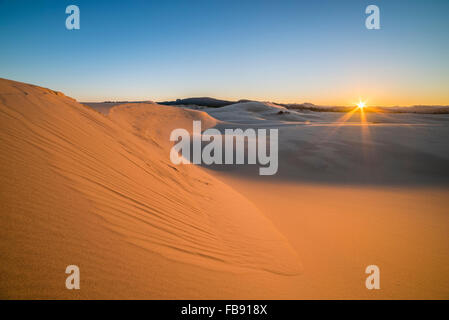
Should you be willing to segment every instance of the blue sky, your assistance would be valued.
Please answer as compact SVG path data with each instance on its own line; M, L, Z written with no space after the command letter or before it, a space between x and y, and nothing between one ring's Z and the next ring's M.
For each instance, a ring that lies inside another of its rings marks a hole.
M162 100L194 96L210 96L226 99L244 98L285 102L311 102L319 104L352 104L360 98L377 105L449 104L449 1L445 0L384 0L246 1L220 0L198 1L40 1L0 0L0 77L36 84L61 91L81 101L124 100ZM81 13L81 29L68 31L65 27L65 7L72 4L78 5ZM380 7L381 30L366 30L365 25L365 9L370 3Z

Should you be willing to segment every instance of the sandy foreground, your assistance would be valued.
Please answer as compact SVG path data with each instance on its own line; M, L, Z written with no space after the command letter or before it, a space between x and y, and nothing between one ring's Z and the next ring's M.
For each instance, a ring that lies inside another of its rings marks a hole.
M187 299L416 298L449 298L449 200L447 162L448 119L445 115L367 116L372 125L359 126L361 120L337 121L343 114L320 114L280 113L275 105L254 103L235 105L203 112L150 104L129 104L116 106L102 114L58 92L0 78L0 204L0 298L123 299ZM174 166L169 159L169 134L173 128L191 129L192 120L201 120L204 127L271 127L280 129L279 175L266 179L258 176L255 166L225 167ZM381 290L366 290L364 268L371 264L379 265L381 272ZM81 290L65 289L66 265L77 264L81 271Z

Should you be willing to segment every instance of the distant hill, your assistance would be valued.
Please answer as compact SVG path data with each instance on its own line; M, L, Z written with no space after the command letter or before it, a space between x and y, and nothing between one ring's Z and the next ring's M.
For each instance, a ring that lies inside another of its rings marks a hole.
M236 101L233 101L221 100L208 97L198 97L194 98L178 99L175 101L170 101L158 102L158 104L167 105L192 105L208 107L212 107L216 108L225 106L230 105L236 103Z

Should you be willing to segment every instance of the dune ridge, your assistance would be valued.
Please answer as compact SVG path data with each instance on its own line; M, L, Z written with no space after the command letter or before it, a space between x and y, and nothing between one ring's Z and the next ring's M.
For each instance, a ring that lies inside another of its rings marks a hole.
M287 241L263 215L249 201L229 187L195 166L173 166L169 161L166 142L163 138L170 127L179 127L197 117L212 126L215 120L203 113L148 104L115 106L110 119L62 94L51 90L0 78L0 139L1 187L0 198L2 204L0 246L1 260L0 297L63 298L70 294L64 288L65 266L78 263L82 270L85 290L80 290L79 297L99 298L112 297L171 297L175 291L192 292L191 284L185 279L167 284L165 279L183 277L177 273L188 273L192 270L219 270L226 273L267 272L278 275L297 275L301 269L298 256ZM164 279L153 277L155 273L166 273ZM152 294L145 294L148 287L154 288ZM164 285L173 288L168 292L163 292ZM236 292L238 288L227 288L227 292Z

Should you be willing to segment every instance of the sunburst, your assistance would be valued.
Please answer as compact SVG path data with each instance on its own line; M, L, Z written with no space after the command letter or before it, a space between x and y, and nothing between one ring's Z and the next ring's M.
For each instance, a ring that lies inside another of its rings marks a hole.
M361 101L359 101L359 103L357 105L358 108L363 110L365 108L366 104L365 102Z

